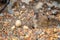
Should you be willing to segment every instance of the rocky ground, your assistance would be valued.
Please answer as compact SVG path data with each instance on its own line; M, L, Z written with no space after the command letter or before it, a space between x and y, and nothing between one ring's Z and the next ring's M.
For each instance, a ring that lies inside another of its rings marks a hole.
M12 1L11 0L12 4L14 2L14 3L11 9L9 9L12 11L8 12L9 10L6 10L9 8L11 7L6 7L4 11L0 14L0 40L60 40L60 5L58 1L53 1L55 0L51 1L53 0L16 0L18 1L14 0L17 2Z

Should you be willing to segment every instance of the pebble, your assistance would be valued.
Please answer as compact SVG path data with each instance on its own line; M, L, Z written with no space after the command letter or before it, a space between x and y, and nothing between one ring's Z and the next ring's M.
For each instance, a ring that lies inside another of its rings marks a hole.
M50 3L48 3L46 4L50 7L52 7L54 6Z
M28 38L30 36L28 35L27 35L23 38Z
M22 0L20 1L27 3L25 4L29 4L30 1L33 1L31 0Z
M9 22L5 21L3 25L3 26L7 27L9 24Z
M51 10L50 6L48 9L49 10Z
M16 20L15 24L17 27L21 26L21 21L20 20Z
M25 5L23 5L22 8L25 8Z
M42 8L43 4L42 2L39 2L36 6L35 8L37 9Z
M24 25L23 28L24 29L29 29L28 26Z
M16 37L12 37L12 40L18 40L18 38Z
M0 15L0 16L4 16L2 12Z
M60 24L59 25L58 23L57 28L60 28Z
M12 26L11 29L14 30L15 28L15 26Z
M19 12L17 10L14 14L15 16L19 16Z
M57 37L60 38L60 35Z
M57 12L57 10L52 10L52 14L56 14Z

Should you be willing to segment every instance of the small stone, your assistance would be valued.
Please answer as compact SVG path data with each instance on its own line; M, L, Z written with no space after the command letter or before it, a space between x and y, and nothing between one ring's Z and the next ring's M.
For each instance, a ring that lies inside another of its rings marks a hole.
M18 40L18 38L16 37L12 37L12 40Z
M52 7L54 6L50 3L48 3L46 4L50 7Z
M4 16L2 12L0 15L0 16Z
M57 32L59 30L56 28L54 28L54 32Z
M59 25L58 23L57 28L60 28L60 24Z
M34 33L37 34L41 34L43 31L41 29L39 30L38 30Z
M60 38L60 35L57 37Z
M29 36L30 35L26 35L25 38L28 38Z
M52 14L57 14L57 10L52 10Z
M30 1L33 1L31 0L22 0L20 1L27 3L25 4L29 4Z
M40 2L36 5L36 9L42 8L43 4L44 3Z
M21 21L20 20L16 20L15 24L17 27L21 26Z
M15 28L15 26L12 26L11 29L14 30Z
M6 21L5 21L3 25L4 26L6 27L10 25L10 23Z
M51 10L50 6L48 9L49 10Z
M28 26L24 25L23 28L24 29L29 29Z
M22 8L25 8L25 5L23 5Z
M14 14L15 16L19 16L19 12L17 10Z

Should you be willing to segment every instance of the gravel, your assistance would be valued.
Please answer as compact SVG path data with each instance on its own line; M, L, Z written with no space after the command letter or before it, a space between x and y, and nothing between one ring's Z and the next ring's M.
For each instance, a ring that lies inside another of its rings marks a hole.
M3 11L1 15L0 13L0 40L59 40L60 36L60 4L58 2L50 0L11 0L11 3L7 6L6 10ZM8 9L9 7L9 11Z

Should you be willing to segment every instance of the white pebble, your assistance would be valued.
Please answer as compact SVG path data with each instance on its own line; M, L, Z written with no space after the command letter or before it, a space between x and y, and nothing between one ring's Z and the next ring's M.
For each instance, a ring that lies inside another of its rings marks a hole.
M40 2L36 5L36 9L42 8L43 4L44 3Z
M21 26L21 21L20 20L16 20L15 24L17 27Z
M57 37L60 38L60 35Z
M28 26L24 25L23 28L24 29L29 29Z
M57 13L57 10L52 10L52 13L55 14Z
M15 28L15 26L12 26L11 29L14 30Z
M25 8L25 5L23 5L22 8Z
M50 7L52 7L54 6L50 3L48 3L46 4Z
M30 1L33 1L31 0L22 0L22 2L26 2L24 3L29 4Z

